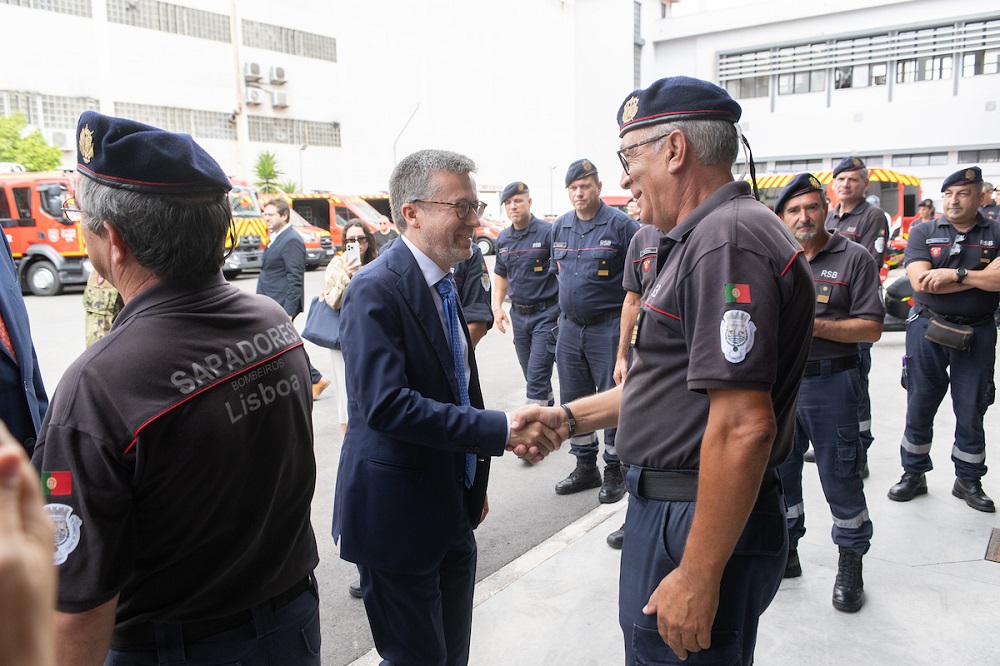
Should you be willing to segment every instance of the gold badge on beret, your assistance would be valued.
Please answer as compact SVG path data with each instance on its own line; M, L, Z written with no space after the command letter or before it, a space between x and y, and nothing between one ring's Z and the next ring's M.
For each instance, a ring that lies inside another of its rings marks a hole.
M810 185L815 188L821 188L821 184L815 176L811 176L810 179Z
M519 182L517 185L517 191L519 192L523 192L525 188L525 187L524 183Z
M593 165L587 160L582 161L582 166L585 171L589 171L593 169Z
M93 132L89 128L89 123L80 131L79 146L79 151L85 163L89 163L94 156Z
M633 96L627 100L624 106L622 114L622 122L625 123L631 122L636 116L638 108L638 97L633 95Z
M861 167L862 163L860 159L858 158L853 158L852 162L853 166L857 167Z
M975 173L972 169L968 169L965 173L965 178L969 180L974 180L975 178Z

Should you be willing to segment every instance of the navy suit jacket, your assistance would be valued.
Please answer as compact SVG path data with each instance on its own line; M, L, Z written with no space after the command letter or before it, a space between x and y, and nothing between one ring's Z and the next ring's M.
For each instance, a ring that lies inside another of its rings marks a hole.
M304 310L304 276L306 264L306 252L304 242L301 235L289 225L267 246L263 254L261 268L257 286L257 293L265 295L276 301L292 319Z
M340 320L349 407L349 424L339 463L332 531L344 560L395 573L425 573L437 567L455 536L465 511L473 528L479 523L488 480L490 457L503 455L508 433L506 416L500 411L484 411L475 358L463 316L461 322L470 353L471 379L469 389L471 406L461 406L450 344L428 285L409 247L398 241L353 278L345 294ZM479 457L474 485L467 489L464 482L465 453L474 451Z
M44 388L30 331L29 321L12 258L11 250L4 233L0 229L0 234L3 238L3 247L0 251L0 313L8 331L17 360L13 360L4 346L0 343L0 416L14 436L23 444L30 456L48 405L48 399Z

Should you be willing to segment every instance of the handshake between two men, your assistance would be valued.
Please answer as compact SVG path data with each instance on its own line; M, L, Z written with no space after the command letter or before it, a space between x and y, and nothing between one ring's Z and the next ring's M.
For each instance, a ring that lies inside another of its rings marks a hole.
M510 413L510 438L505 449L532 463L539 462L550 453L559 448L562 442L570 437L570 429L565 412L559 407L543 407L536 405L526 405Z

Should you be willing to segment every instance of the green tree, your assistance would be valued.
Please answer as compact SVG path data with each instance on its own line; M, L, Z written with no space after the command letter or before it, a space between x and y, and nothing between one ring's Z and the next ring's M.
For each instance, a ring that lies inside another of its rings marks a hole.
M270 194L279 192L278 179L285 174L278 167L277 160L275 155L269 151L264 151L259 154L254 170L257 177L256 186L261 193L266 193Z
M279 189L286 193L293 193L298 192L298 185L295 181L291 180L286 181L277 185Z
M18 112L11 116L0 117L0 162L13 162L21 164L29 171L44 171L58 167L62 159L62 153L60 149L47 143L38 128L26 133L27 122L22 113Z

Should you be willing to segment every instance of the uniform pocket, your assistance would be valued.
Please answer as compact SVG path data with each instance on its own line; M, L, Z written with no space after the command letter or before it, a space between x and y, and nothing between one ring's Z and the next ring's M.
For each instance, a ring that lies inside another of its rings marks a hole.
M673 651L663 640L657 630L634 625L632 637L637 666L679 665L684 664L730 666L741 664L741 649L738 631L713 631L711 635L711 647L707 650L689 653L685 661L680 660Z
M837 431L838 435L836 453L835 475L842 478L853 476L858 473L858 466L860 458L861 444L858 423L850 425L838 426Z

